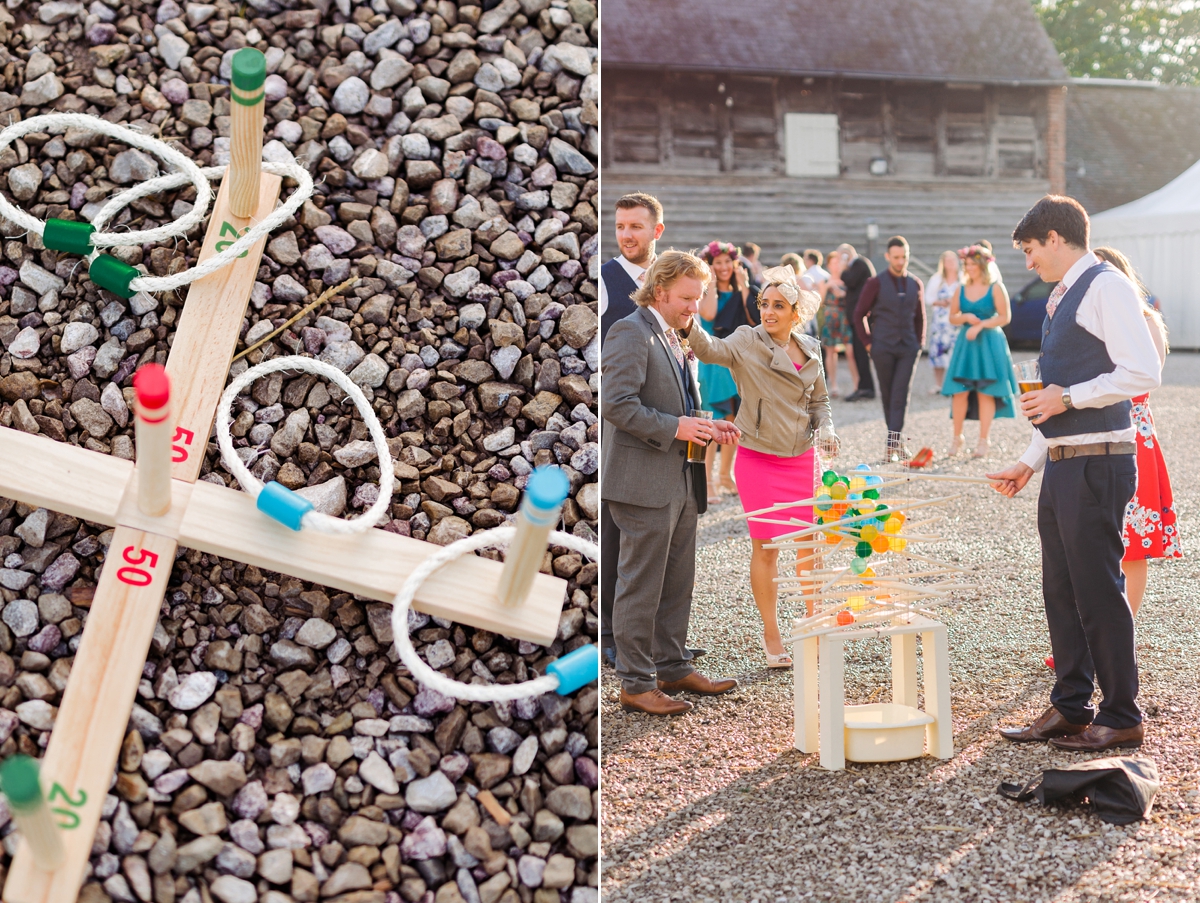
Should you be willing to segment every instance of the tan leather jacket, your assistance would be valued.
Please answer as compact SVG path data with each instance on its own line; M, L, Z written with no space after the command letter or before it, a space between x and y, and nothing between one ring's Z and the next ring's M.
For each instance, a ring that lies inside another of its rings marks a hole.
M695 321L687 339L699 360L729 368L737 385L741 403L734 423L743 432L739 444L756 451L782 457L796 457L812 447L815 431L825 424L833 424L819 341L805 335L797 337L808 359L801 369L797 369L785 350L777 346L762 326L741 326L728 338L722 339L709 335Z

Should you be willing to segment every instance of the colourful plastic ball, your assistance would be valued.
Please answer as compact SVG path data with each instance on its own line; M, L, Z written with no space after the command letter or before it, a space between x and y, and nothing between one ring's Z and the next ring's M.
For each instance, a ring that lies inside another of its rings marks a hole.
M870 488L865 490L863 494L865 498L876 500L879 498L879 490Z
M861 575L863 582L869 584L876 575L872 567L867 567L862 573Z
M847 498L848 490L846 484L839 482L835 482L830 489L831 497L837 500L843 500Z
M851 596L848 600L850 609L855 612L862 611L867 605L867 596Z
M884 529L886 533L893 535L898 534L902 528L902 521L893 514L884 524Z
M879 535L871 542L872 548L874 551L881 554L888 551L890 547L888 537L884 535Z
M860 472L866 471L869 472L871 468L869 464L861 463L855 467L855 471Z
M866 560L863 558L856 558L852 560L850 567L853 573L857 575L862 573L866 568Z
M872 548L870 542L864 541L860 541L856 544L855 553L859 559L864 559L868 557L872 554ZM856 571L856 573L860 573L860 571Z
M860 531L861 539L868 543L872 542L879 534L878 528L872 524L866 523Z
M836 545L840 543L841 539L840 535L835 532L826 532L824 535L825 543L832 545Z
M855 619L853 614L848 611L842 611L838 612L836 619L838 625L842 626L846 626L854 623Z
M838 474L834 471L828 470L822 473L822 483L827 487L831 487L838 479Z
M889 543L891 551L900 552L906 548L907 540L898 536L891 536L889 539Z
M850 490L857 492L864 490L867 485L865 478L858 476L853 476L850 481Z
M832 497L828 491L822 491L815 496L817 500L816 505L817 510L824 511L828 511L831 506Z

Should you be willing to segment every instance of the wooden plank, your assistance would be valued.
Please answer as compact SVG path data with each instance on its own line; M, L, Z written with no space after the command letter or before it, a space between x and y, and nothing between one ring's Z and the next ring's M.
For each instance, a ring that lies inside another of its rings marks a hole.
M42 436L32 435L10 428L0 427L0 496L108 526L115 526L123 493L133 471L133 464L126 460L94 452Z
M266 239L265 235L241 258L194 283L188 293L166 366L172 380L176 430L175 454L172 476L192 483L198 478L220 395L226 386L229 366L241 329L247 304L257 273ZM235 218L229 208L229 179L222 180L199 259L203 261L217 252L216 244L237 239L251 223L261 221L273 211L281 183L280 177L264 173L261 178L258 210L252 218Z
M176 479L171 479L171 506L162 516L152 516L144 514L140 509L138 503L138 475L136 466L123 494L115 523L141 530L155 533L161 536L177 540L179 535L179 529L185 513L195 484Z
M125 527L116 527L87 621L41 769L43 785L51 795L51 807L62 812L59 819L66 860L53 874L38 870L24 841L18 847L3 891L6 903L69 903L76 899L109 787L176 551L175 541Z
M390 602L413 569L437 549L434 545L374 528L362 534L334 536L309 530L293 531L260 513L249 495L202 481L195 484L179 533L180 545L277 571L373 599ZM544 645L553 641L565 597L566 581L543 574L538 575L525 604L515 607L502 606L496 594L503 565L471 554L458 560L428 579L418 594L415 607L429 614Z

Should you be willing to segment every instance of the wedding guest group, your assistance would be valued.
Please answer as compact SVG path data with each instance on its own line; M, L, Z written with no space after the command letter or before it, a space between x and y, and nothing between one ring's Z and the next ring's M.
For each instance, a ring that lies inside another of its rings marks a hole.
M1036 426L1029 447L1016 464L988 476L1001 493L1012 498L1044 467L1038 504L1044 602L1056 671L1049 707L1030 725L999 730L1002 736L1013 742L1047 742L1062 750L1093 751L1140 746L1144 737L1143 716L1136 702L1139 686L1132 611L1126 596L1123 572L1125 514L1138 486L1137 430L1131 418L1133 400L1160 385L1160 359L1145 312L1145 301L1127 275L1089 250L1090 224L1083 206L1067 196L1046 196L1031 208L1013 232L1013 241L1024 253L1027 267L1055 286L1047 302L1040 358L1042 388L1019 396L1021 411ZM1093 699L1098 682L1102 697L1098 705Z
M697 672L686 644L695 578L697 518L708 507L704 466L688 462L687 443L734 442L740 433L733 423L696 417L701 400L694 358L679 335L691 331L712 274L707 264L692 254L671 250L656 257L633 296L637 310L611 326L602 352L603 416L607 424L602 449L601 495L620 534L611 622L617 674L621 681L620 703L626 708L655 715L679 714L692 709L692 703L672 697L683 692L714 696L735 689L738 681L727 678L712 679Z

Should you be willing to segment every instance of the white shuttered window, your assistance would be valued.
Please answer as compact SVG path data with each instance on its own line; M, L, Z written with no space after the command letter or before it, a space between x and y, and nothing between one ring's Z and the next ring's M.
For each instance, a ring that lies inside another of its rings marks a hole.
M836 177L840 175L839 132L838 116L834 114L788 113L785 117L787 175L807 177Z

